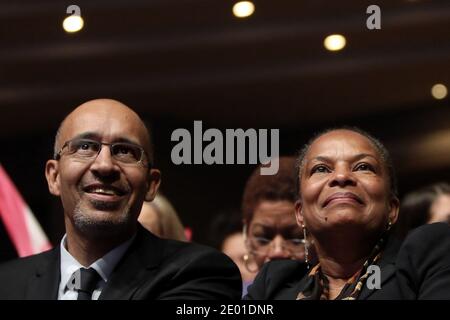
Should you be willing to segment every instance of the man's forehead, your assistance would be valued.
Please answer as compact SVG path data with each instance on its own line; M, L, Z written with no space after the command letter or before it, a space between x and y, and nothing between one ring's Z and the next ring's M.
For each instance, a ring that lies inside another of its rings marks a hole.
M114 103L97 103L85 104L79 107L67 116L61 125L59 134L60 138L59 144L75 137L87 133L98 136L101 139L110 139L114 140L118 139L125 138L148 145L149 141L148 133L142 121L136 113L127 107L116 102Z

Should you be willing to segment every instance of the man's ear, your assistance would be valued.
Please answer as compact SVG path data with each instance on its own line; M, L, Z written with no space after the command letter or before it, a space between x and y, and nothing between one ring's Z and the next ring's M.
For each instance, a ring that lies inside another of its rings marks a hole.
M392 197L392 198L390 201L390 208L389 217L389 221L393 224L397 221L399 212L399 208L400 204L399 199L396 197Z
M161 181L161 172L157 169L150 169L148 175L148 187L147 192L145 198L146 201L152 201L155 197Z
M45 167L45 174L48 185L49 190L51 194L56 196L60 196L60 188L59 167L59 162L56 160L48 160Z
M304 224L304 222L302 208L302 204L300 200L297 200L295 203L295 214L297 223L301 228Z

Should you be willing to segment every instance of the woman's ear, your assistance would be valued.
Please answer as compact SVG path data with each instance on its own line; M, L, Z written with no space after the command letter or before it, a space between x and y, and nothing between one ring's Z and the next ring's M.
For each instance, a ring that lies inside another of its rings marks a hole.
M390 201L390 205L389 220L390 223L393 224L397 221L399 212L400 203L398 198L394 196Z
M157 169L150 169L148 175L148 187L147 192L145 198L145 200L149 202L153 200L155 197L161 181L161 174L159 170Z
M300 200L297 200L295 203L295 214L297 223L301 228L304 224L304 221L302 208L302 204Z
M51 159L53 160L48 160L45 167L45 174L48 185L49 191L52 195L59 196L60 196L60 188L59 167L59 162L56 160Z

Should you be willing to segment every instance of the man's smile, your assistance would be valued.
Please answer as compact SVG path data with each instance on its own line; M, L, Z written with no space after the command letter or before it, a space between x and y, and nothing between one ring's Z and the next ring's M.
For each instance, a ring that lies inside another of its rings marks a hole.
M122 200L129 192L129 188L124 187L120 186L120 187L116 186L98 183L94 183L86 186L81 189L89 198L97 201L112 202L116 202Z

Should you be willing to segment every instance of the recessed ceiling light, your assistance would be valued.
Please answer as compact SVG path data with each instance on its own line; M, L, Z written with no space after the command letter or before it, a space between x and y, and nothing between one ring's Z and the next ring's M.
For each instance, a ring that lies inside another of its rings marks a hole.
M71 33L77 32L81 30L83 28L84 24L84 22L81 16L75 15L71 15L67 17L66 17L63 22L63 27L66 32Z
M333 34L328 36L324 39L324 45L327 50L332 51L337 51L341 50L345 47L346 43L346 39L343 35L337 34Z
M434 98L440 100L440 99L444 99L447 96L448 92L447 87L443 84L438 83L438 84L433 85L432 90L431 88L431 93Z
M239 18L242 18L247 17L253 14L255 10L255 7L253 3L249 1L241 1L239 2L238 2L234 5L232 10L234 15Z

